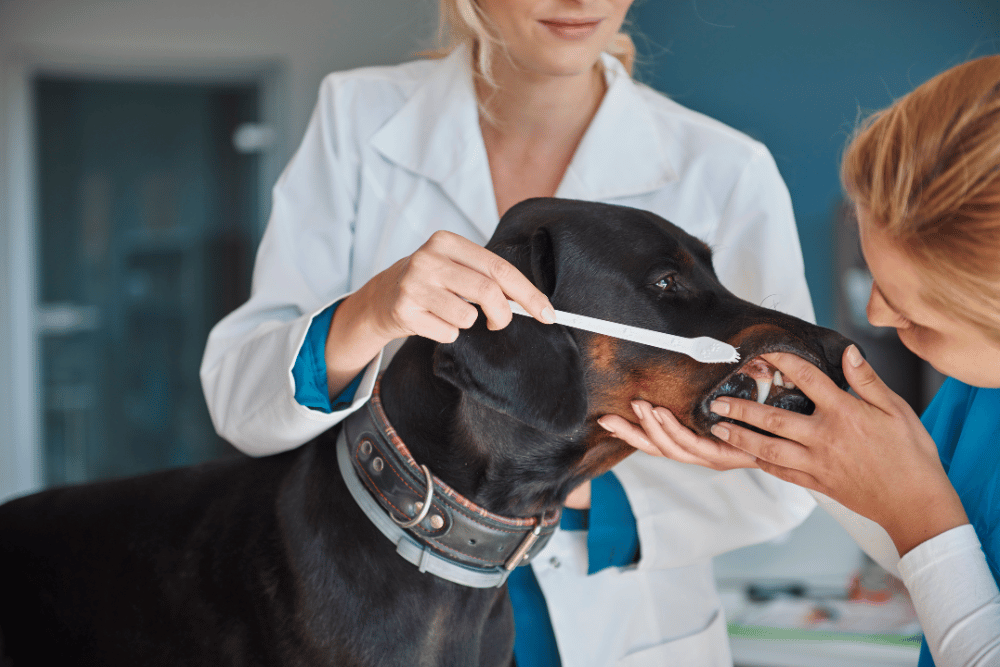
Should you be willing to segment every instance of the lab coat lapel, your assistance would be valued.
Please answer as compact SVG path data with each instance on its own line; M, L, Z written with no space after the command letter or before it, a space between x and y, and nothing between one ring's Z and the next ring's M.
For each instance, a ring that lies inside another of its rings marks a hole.
M372 144L382 155L405 169L434 181L482 234L486 240L491 237L498 221L497 207L485 147L483 143L467 48L461 47L438 63L408 101L372 138ZM678 177L663 148L670 138L661 135L638 85L634 83L614 57L603 54L608 89L599 109L584 136L555 195L564 198L604 201L652 192Z
M371 143L384 157L407 170L436 182L448 197L483 235L484 241L492 236L498 221L497 207L486 153L479 125L479 118L467 48L461 47L436 64L430 74L398 112L372 137Z
M663 187L667 183L677 179L677 175L666 153L665 146L669 138L661 135L639 86L628 75L618 60L608 54L603 54L608 89L596 114L579 145L555 195L566 198L604 201L647 193Z

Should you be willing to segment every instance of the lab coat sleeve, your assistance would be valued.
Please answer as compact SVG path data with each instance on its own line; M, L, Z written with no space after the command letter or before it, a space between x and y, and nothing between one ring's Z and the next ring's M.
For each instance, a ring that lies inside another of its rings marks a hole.
M640 568L670 568L688 565L739 547L774 539L800 524L817 504L811 495L804 489L757 470L737 470L721 472L660 458L654 458L639 452L629 457L613 470L625 490L635 514L640 538ZM713 246L715 267L721 282L741 298L815 322L789 194L770 154L762 145L756 143L753 156L746 164L721 212Z
M875 522L850 510L836 501L818 492L810 491L820 507L833 517L845 530L858 545L867 554L884 569L897 578L901 578L899 567L900 558L894 543L889 535L882 526Z
M256 257L250 299L212 328L199 372L211 417L218 434L246 453L258 457L298 447L343 419L369 397L381 359L376 359L368 366L352 406L327 414L296 403L292 367L314 316L348 293L359 169L350 131L337 121L336 79L332 76L323 81L319 99L301 145L273 189L273 210Z
M976 532L971 525L967 524L945 532L915 547L900 560L899 571L913 601L927 645L937 667L1000 667L1000 591L988 565Z

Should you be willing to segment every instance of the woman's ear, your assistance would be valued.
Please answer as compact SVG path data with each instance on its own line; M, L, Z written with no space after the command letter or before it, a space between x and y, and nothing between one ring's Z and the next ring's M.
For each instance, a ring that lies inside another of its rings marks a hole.
M432 364L435 375L456 387L467 397L541 431L556 434L569 433L581 425L587 417L588 407L582 364L576 342L563 326L546 325L529 318L515 315L510 325L499 331L489 331L482 315L471 329L463 331L453 344L437 344Z

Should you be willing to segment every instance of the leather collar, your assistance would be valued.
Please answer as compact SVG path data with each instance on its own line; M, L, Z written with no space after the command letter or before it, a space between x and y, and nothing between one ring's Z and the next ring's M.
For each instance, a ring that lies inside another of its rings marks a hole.
M377 527L396 544L399 553L425 571L466 586L481 587L501 586L515 566L526 564L543 548L558 527L561 511L527 519L497 515L469 501L416 462L387 419L380 401L380 385L376 383L371 399L346 419L337 445L341 472L358 503ZM430 505L425 506L430 487ZM358 497L366 489L368 497Z

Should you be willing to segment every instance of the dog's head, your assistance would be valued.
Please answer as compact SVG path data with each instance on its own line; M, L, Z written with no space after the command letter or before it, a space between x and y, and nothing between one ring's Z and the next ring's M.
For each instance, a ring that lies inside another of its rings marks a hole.
M767 389L765 403L807 414L815 407L800 391L774 376L774 369L759 356L772 351L791 352L815 364L846 389L840 359L849 341L836 333L788 315L741 300L721 285L713 269L710 247L669 222L649 212L605 204L554 199L532 199L515 206L503 218L487 248L511 262L548 296L556 309L686 337L708 336L731 344L739 350L743 361L732 364L704 364L677 353L520 317L502 332L487 331L482 319L453 344L437 347L434 372L459 388L467 399L553 438L576 444L573 467L580 478L598 476L633 451L595 424L603 414L617 414L635 422L630 402L638 398L669 409L683 424L705 437L719 417L709 411L710 400L722 395L753 399Z

